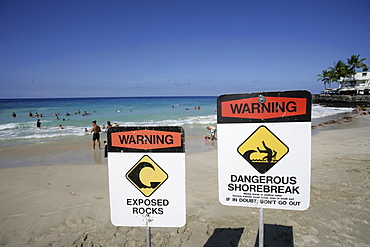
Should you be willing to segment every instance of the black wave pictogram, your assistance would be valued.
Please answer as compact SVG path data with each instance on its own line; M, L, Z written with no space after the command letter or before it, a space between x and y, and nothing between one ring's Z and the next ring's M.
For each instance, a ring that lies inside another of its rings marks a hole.
M261 173L265 173L266 172L274 165L279 161L276 158L277 152L274 150L268 147L264 141L262 141L262 146L263 144L264 149L259 149L261 148L257 147L256 146L257 150L247 150L242 156L256 169ZM257 152L262 153L266 153L266 157L265 155L262 159L251 159L251 155Z
M161 182L150 182L151 186L147 186L141 182L140 177L140 172L143 168L148 167L154 170L155 170L154 166L151 164L147 162L141 162L132 170L128 176L135 184L137 187L142 188L151 188L153 189L157 187Z

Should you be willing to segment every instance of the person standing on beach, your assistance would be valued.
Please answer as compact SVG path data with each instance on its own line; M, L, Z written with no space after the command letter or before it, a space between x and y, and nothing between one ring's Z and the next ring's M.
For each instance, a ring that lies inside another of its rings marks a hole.
M39 118L37 121L37 128L40 129L41 129L41 123Z
M100 138L100 134L101 130L100 126L97 125L95 120L94 122L93 120L92 125L93 126L90 132L91 133L93 133L93 139L92 137L93 145L93 150L95 150L95 141L97 141L99 146L99 151L101 147Z
M208 126L207 128L210 132L210 140L212 141L217 138L215 136L216 134L216 128L213 126Z

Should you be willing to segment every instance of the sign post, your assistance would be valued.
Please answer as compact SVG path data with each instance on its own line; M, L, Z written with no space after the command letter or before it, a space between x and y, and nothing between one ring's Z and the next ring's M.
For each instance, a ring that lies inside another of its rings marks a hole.
M217 106L218 149L219 177L219 200L223 205L253 207L260 208L260 217L263 217L263 208L298 210L304 210L309 207L310 197L311 141L311 94L307 91L286 91L284 92L268 92L222 95L217 98ZM260 231L260 241L263 240L263 233ZM263 228L263 222L259 229Z
M186 221L185 188L185 157L184 132L181 127L141 127L112 127L108 129L107 140L109 185L111 220L113 225L120 226L147 227L147 246L150 246L150 227L180 227L184 225Z

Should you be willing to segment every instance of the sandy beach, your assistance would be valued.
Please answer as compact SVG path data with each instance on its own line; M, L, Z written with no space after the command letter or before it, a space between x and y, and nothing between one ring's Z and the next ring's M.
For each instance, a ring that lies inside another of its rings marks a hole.
M0 169L0 246L146 246L146 228L120 227L113 226L110 221L107 163L103 151L92 151L89 139L82 142L60 143L47 146L42 144L16 149L7 148L0 152L0 167L19 167ZM265 210L265 246L370 246L370 201L370 156L369 152L370 138L370 116L358 116L349 121L318 127L319 131L312 137L312 169L311 202L310 208L305 211L277 210ZM258 209L245 207L229 207L221 205L218 200L217 151L215 147L208 146L206 152L202 152L186 154L186 180L187 222L185 226L180 228L152 228L152 246L254 246L258 245ZM204 140L199 140L202 146Z

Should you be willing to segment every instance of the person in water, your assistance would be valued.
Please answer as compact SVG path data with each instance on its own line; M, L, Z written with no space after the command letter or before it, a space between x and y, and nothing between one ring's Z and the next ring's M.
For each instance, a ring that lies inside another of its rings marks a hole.
M40 129L41 129L41 123L39 118L37 121L37 128Z

